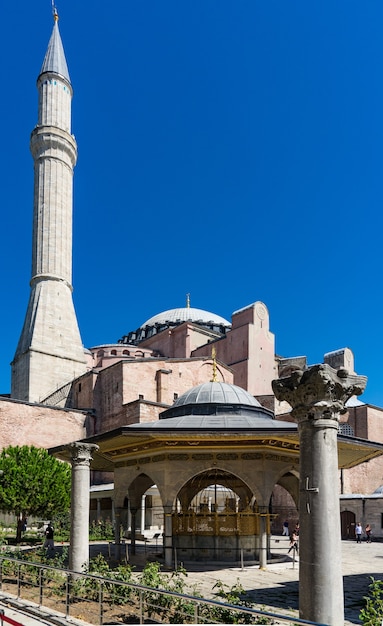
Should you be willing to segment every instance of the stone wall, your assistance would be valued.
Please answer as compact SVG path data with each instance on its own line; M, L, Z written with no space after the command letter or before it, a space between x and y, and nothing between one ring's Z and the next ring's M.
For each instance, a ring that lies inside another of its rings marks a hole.
M362 538L365 538L364 531L366 524L370 524L372 528L372 540L383 541L383 495L377 496L361 496L350 498L346 496L341 496L340 501L340 507L341 517L347 512L349 512L349 526L350 530L348 538L355 540L354 531L354 523L361 522L363 530Z
M79 411L48 407L43 405L29 404L6 398L0 396L0 420L1 424L0 435L0 449L12 445L32 445L39 447L47 448L81 439L86 436L88 417L84 412Z
M89 372L74 382L72 393L74 405L78 408L94 410L95 419L94 431L87 434L94 434L111 430L125 424L136 423L140 421L156 421L159 413L174 403L175 399L191 388L212 378L213 371L211 357L189 359L162 359L156 358L133 360L122 360L98 372ZM233 375L230 369L221 364L217 364L217 378L229 383L233 383ZM135 405L139 401L143 401L142 405Z

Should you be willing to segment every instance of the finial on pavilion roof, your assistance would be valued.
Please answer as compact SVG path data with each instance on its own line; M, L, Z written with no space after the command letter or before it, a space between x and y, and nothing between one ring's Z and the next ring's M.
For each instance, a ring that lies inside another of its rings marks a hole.
M186 308L190 308L190 293L187 293L186 296Z
M212 348L212 353L211 353L213 364L213 376L210 382L218 382L217 379L217 372L216 353L216 349L214 345Z

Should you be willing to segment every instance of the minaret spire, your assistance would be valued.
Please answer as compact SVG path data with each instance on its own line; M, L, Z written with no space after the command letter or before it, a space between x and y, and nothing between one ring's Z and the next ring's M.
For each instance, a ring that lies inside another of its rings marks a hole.
M25 321L12 365L12 397L28 402L40 402L58 388L63 386L85 371L85 358L72 298L72 207L73 171L77 158L77 144L71 132L71 101L73 93L64 51L58 27L58 15L55 5L52 0L54 25L37 83L39 99L38 106L38 123L31 135L30 147L34 162L34 206L31 291Z

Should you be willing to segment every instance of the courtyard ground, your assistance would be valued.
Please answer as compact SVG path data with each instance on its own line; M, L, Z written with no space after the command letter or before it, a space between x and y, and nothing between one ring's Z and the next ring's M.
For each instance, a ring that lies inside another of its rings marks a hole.
M294 563L287 553L290 540L286 537L273 536L271 540L271 552L280 554L287 558L268 565L266 570L261 570L258 565L223 565L203 562L197 563L187 562L183 564L188 573L187 584L191 587L195 584L206 598L214 597L213 587L219 579L230 588L237 580L248 593L254 603L280 613L293 609L297 617L299 602L298 592L299 570L299 556ZM371 576L377 579L383 579L383 543L377 542L358 544L354 541L342 541L342 568L344 580L345 626L360 624L359 614L363 604L363 596L367 595ZM152 559L157 549L151 542L145 545L138 544L138 554L130 558L130 563L135 566L135 571L140 571L148 558Z
M220 565L204 562L195 563L189 562L183 564L187 572L186 582L191 593L195 586L205 598L214 598L214 586L218 580L229 588L238 581L256 605L272 612L291 615L292 619L298 615L298 604L299 556L295 561L287 553L289 545L288 538L273 536L271 542L272 554L279 554L278 562L269 563L266 570L261 570L258 565ZM342 564L344 580L345 626L360 624L359 614L363 604L363 596L367 595L371 576L377 579L383 579L383 543L358 543L351 541L342 541ZM135 572L141 572L147 561L160 557L161 547L152 541L146 543L138 542L136 555L129 557ZM95 542L90 545L90 557L102 553L109 562L110 566L114 566L113 547L106 542ZM17 620L17 608L12 601L12 606L0 593L0 606L6 607L6 615L12 610L12 617ZM24 613L20 615L20 621L27 626L48 623L43 619L27 618ZM72 620L76 623L85 626L86 622ZM61 545L56 545L56 550L61 551Z

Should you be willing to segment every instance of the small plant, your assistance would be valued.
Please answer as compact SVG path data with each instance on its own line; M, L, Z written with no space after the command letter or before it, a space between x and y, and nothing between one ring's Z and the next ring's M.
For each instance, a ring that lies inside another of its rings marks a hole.
M141 595L145 603L146 612L149 617L154 616L161 617L171 623L185 623L185 616L193 615L193 609L192 605L183 599L175 596L159 594L154 591L146 591ZM177 568L171 575L162 573L161 566L157 561L151 563L147 563L140 576L139 583L154 590L157 589L179 593L185 593L185 578L187 574L186 570L182 567Z
M370 577L371 581L369 588L369 595L364 597L365 606L361 611L359 616L362 623L366 626L381 626L383 619L383 581L374 579L373 577Z
M108 519L105 520L93 521L90 526L89 533L89 538L91 541L106 540L112 540L114 537L114 530L112 522Z

